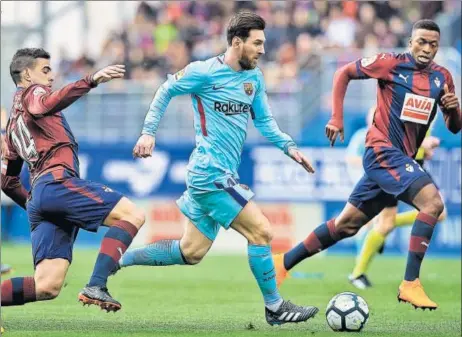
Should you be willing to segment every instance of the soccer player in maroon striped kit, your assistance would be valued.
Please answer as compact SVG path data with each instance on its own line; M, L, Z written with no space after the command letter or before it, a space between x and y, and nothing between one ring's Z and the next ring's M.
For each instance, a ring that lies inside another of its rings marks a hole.
M22 305L26 303L54 299L59 294L72 258L73 245L79 229L96 232L101 224L110 227L104 238L89 282L79 295L79 300L85 304L95 304L108 311L118 311L122 305L108 293L106 285L109 274L127 248L145 220L144 212L121 194L101 184L82 180L79 175L78 145L62 112L67 107L101 83L123 77L125 70L123 65L108 66L95 73L55 91L51 90L54 78L50 63L50 56L44 49L26 48L17 51L10 65L10 73L17 88L7 126L6 137L7 152L3 153L1 186L3 191L19 205L27 210L31 231L32 250L35 270L34 276L12 278L1 283L1 306ZM31 190L28 194L18 178L23 162L28 164L31 177Z
M426 295L419 278L420 266L430 242L435 225L444 208L442 199L432 179L414 159L439 106L443 114L447 128L456 135L461 129L462 121L459 102L456 96L452 77L447 69L433 62L439 46L440 30L437 24L430 20L420 20L414 24L408 52L399 54L383 53L348 64L335 73L333 89L333 115L326 127L326 135L333 146L338 135L343 142L343 102L349 81L353 80L373 78L378 80L377 106L372 125L369 129L366 140L366 151L363 158L365 174L356 186L341 214L316 228L306 239L287 253L275 257L278 285L282 282L290 269L303 260L333 245L340 240L355 235L361 227L370 221L385 207L395 204L397 198L418 209L419 213L412 229L407 264L404 279L399 287L398 299L420 308L436 309L438 305Z

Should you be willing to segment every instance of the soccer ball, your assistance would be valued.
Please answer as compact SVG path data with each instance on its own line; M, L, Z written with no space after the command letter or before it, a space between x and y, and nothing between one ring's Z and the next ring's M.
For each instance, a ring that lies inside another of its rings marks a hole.
M357 294L350 292L345 292L338 294L331 299L327 306L326 315L327 322L334 331L353 331L357 332L362 330L366 323L369 317L369 309L365 300Z

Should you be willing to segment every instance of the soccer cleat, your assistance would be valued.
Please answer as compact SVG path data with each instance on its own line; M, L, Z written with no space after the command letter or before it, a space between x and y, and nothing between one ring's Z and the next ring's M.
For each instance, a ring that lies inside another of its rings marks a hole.
M272 311L265 307L265 313L266 319L268 324L272 325L281 325L287 323L296 323L303 322L315 316L319 310L318 308L311 306L306 307L300 306L294 304L289 301L284 301L276 312Z
M363 290L372 287L372 285L371 283L365 274L361 274L361 275L355 278L350 274L348 278L351 284L357 288Z
M87 285L79 294L78 298L79 302L82 302L84 306L87 305L95 305L99 306L102 310L106 310L108 312L112 311L115 312L121 309L121 304L112 297L109 293L107 288L99 286L89 286Z
M12 267L8 265L5 264L1 264L0 269L1 276L2 275L7 274L12 271Z
M275 254L277 255L273 255L274 266L274 268L275 266L277 287L279 288L282 284L286 278L290 277L289 273L286 269L284 265L284 254Z
M437 309L438 305L430 299L426 294L418 278L413 281L409 281L403 280L399 287L398 296L398 301L412 304L415 309L420 308L424 310L426 309L433 310Z

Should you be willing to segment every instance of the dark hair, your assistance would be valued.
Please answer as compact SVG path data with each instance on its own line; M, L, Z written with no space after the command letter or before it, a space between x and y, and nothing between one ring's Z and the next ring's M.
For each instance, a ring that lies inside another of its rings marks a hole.
M13 80L16 85L21 81L21 72L27 68L33 67L37 58L50 59L50 54L41 48L24 48L17 50L10 64L10 74Z
M266 25L265 20L261 17L253 12L247 11L241 11L233 16L230 20L228 24L227 31L227 39L228 45L231 45L234 37L238 37L245 41L249 37L249 33L251 29L260 30L264 30Z
M432 31L436 31L439 33L440 33L440 29L437 23L432 20L428 19L423 19L414 23L412 30L412 32L413 32L418 29L423 29Z

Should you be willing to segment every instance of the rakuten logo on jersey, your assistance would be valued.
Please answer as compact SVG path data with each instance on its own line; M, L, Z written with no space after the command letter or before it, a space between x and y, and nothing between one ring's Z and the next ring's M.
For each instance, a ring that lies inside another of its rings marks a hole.
M227 115L232 115L244 113L250 113L251 111L251 105L242 103L230 102L214 102L214 109L215 111L224 113Z

